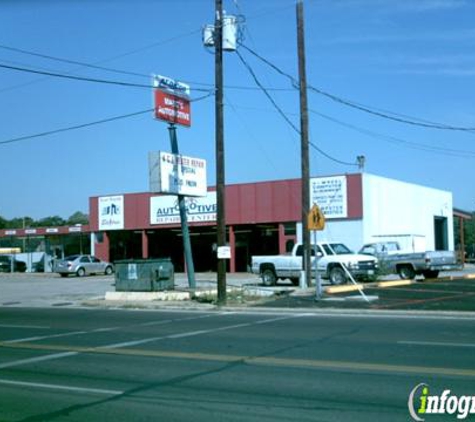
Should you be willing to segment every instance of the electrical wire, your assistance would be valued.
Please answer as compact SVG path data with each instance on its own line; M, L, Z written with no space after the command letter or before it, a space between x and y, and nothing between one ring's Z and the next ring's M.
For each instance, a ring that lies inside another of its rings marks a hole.
M144 77L150 78L150 75L141 74L139 73L126 71L90 64L85 62L68 59L50 55L48 55L31 51L18 48L0 44L0 49L14 52L32 56L55 61L79 66L88 68L116 73L133 76Z
M430 122L430 121L418 118L412 118L399 113L389 112L384 113L376 108L342 98L315 87L309 84L307 84L308 89L332 100L333 101L372 115L397 122L420 127L434 129L455 131L470 132L475 131L475 127L463 127L439 123ZM293 86L297 89L300 83L291 75L285 72L274 64L244 44L239 44L239 46L243 48L281 75L289 79Z
M3 141L0 141L0 145L10 144L31 139L48 136L64 132L80 129L97 125L110 122L124 119L152 112L153 109L144 110L124 115L117 116L83 124L52 130L31 135L24 136L11 139Z
M151 89L154 88L152 85L140 84L120 81L92 78L76 76L60 73L37 70L25 68L24 67L12 66L0 63L0 68L22 72L42 75L61 78L88 82L122 86L126 87L143 88ZM211 90L197 88L193 90L204 92L208 92Z
M18 137L2 141L0 141L0 145L4 145L23 141L31 139L53 135L60 133L71 131L98 125L111 122L125 119L153 112L155 108L150 108L145 110L135 112L127 114L103 119L87 123L75 125L64 128L56 129L48 131L26 136ZM197 102L205 99L215 94L209 93L200 97L190 100L192 102Z
M440 147L408 141L397 137L386 135L372 131L344 122L325 114L309 109L309 112L334 123L361 133L367 136L386 141L395 144L401 145L408 148L434 153L452 156L462 158L468 158L472 159L475 158L475 151L462 150Z
M243 64L249 72L253 78L255 82L266 96L272 104L277 111L298 135L300 131L295 125L288 117L278 105L272 97L263 86L260 82L255 73L249 64L247 63L238 50L236 50L237 55ZM309 141L309 145L313 148L319 153L330 160L342 165L349 166L357 166L357 164L343 161L331 156L320 148L316 146L313 142Z

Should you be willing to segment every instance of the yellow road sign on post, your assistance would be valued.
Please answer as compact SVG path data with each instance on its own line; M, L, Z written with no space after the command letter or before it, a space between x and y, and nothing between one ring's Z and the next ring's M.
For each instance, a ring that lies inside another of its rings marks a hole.
M323 213L320 209L315 203L308 214L308 229L311 230L322 231L325 227L325 218Z

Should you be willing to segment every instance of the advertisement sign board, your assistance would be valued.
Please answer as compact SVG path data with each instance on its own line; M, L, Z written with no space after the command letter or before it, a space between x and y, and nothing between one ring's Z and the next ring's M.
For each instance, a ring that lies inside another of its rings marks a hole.
M122 194L117 196L101 197L98 198L98 222L99 230L119 230L124 229L124 198Z
M347 187L347 183L346 176L335 176L333 177L328 177L314 178L310 179L310 204L318 204L321 211L326 219L347 218L348 214Z
M190 85L175 80L161 75L153 75L153 85L154 87L163 91L168 91L173 94L183 96L189 97L191 92Z
M191 118L190 101L185 98L156 89L154 95L155 100L154 111L154 115L156 119L162 120L171 123L182 125L187 127L191 127Z
M149 152L149 171L150 191L155 193L170 194L188 196L203 197L207 195L206 165L206 161L202 159L173 154L166 152Z
M178 198L174 196L156 196L150 198L150 225L180 224L180 215L179 211ZM216 221L217 205L216 196L216 192L208 192L207 197L197 198L186 198L187 221L191 223L204 222L212 222Z

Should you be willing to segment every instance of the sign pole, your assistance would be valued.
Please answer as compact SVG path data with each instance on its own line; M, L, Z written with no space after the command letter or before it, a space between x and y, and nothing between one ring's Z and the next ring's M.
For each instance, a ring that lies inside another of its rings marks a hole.
M187 219L185 199L184 195L178 195L178 200L182 232L187 276L190 290L195 290L196 286L195 280L194 265L193 261L190 237ZM172 153L178 155L179 153L176 131L176 127L172 122L168 127Z
M317 230L313 230L314 236L315 258L314 262L315 266L315 281L316 291L315 300L320 300L322 297L322 286L320 272L319 273L317 262L319 257L317 255L318 248L317 243Z

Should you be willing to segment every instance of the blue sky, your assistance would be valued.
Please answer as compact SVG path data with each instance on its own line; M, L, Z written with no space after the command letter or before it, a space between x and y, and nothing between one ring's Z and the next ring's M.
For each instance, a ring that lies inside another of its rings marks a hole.
M475 2L466 0L304 0L308 83L323 91L378 112L413 122L429 122L456 128L475 127ZM150 113L82 129L10 143L1 142L145 110L152 107L152 90L64 79L0 68L0 142L1 184L0 215L7 219L23 216L38 218L55 215L66 218L77 210L88 212L89 196L146 191L148 187L147 153L152 150L170 150L166 123L155 121ZM191 84L193 99L203 96L214 83L214 56L201 43L201 26L214 21L214 0L66 0L5 0L0 3L0 64L74 76L149 85L151 73L162 74ZM309 97L311 141L333 159L352 164L358 155L366 156L366 172L454 192L454 206L467 210L475 209L475 189L472 181L475 156L475 131L440 130L397 122L361 111L310 91ZM272 106L235 53L225 53L225 136L227 184L300 177L300 137ZM287 73L297 76L295 0L223 0L226 12L245 16L243 43ZM214 100L210 97L192 104L192 128L177 130L182 153L208 160L208 184L215 184L214 129ZM241 47L239 52L292 123L299 125L298 94L289 81ZM357 167L339 163L311 150L311 175L316 176L356 172ZM112 72L44 58L24 52L39 54L105 67L126 73Z

